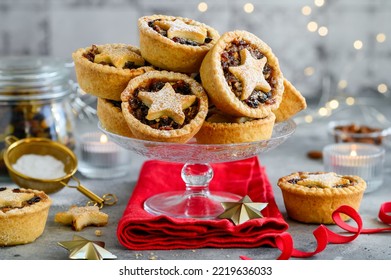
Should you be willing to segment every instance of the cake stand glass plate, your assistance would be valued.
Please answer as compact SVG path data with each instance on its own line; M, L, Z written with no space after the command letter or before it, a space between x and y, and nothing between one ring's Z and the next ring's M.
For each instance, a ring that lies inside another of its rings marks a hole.
M116 134L105 129L99 121L98 125L99 129L108 136L109 139L124 148L132 151L147 158L164 161L184 163L181 173L181 177L184 182L184 190L160 193L147 199L144 204L144 209L151 214L160 215L166 215L171 217L180 218L214 219L224 211L221 202L237 201L242 198L235 194L227 192L211 192L209 189L209 184L213 177L213 169L210 163L215 163L235 161L249 158L264 152L274 149L285 141L292 135L296 128L296 123L292 120L287 121L275 124L271 139L246 143L224 144L198 144L193 140L183 144L179 143L159 142L149 141L131 138Z

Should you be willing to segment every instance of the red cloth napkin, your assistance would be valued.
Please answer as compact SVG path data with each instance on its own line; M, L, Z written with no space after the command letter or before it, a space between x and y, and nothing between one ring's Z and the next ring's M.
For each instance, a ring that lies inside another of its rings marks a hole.
M263 218L253 219L236 226L229 219L219 219L211 220L174 218L162 215L158 216L147 213L143 208L144 201L155 194L168 191L185 190L185 186L180 176L183 164L165 162L153 160L145 162L141 170L139 178L134 190L117 228L117 236L120 243L127 248L132 250L171 249L193 249L207 247L230 248L237 247L257 247L264 245L276 246L275 236L287 230L288 226L278 208L275 202L272 188L264 169L260 166L257 156L249 159L233 162L212 164L214 176L210 184L210 191L227 191L243 196L248 195L255 202L268 202L267 206L262 212Z

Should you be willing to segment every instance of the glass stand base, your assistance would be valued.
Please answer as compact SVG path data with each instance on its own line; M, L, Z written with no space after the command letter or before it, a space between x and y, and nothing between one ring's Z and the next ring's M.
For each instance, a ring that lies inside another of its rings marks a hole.
M242 197L233 193L225 192L211 192L210 195L198 195L194 194L188 195L182 191L175 191L171 192L167 192L155 195L145 201L144 205L144 209L148 212L155 215L164 215L177 218L215 219L224 212L224 208L222 207L221 202L232 202L239 201Z

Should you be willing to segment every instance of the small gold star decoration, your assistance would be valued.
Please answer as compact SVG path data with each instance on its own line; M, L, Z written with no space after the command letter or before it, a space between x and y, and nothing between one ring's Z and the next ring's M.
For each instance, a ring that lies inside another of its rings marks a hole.
M66 249L70 252L69 258L72 259L95 260L114 259L118 258L104 248L105 244L106 243L98 241L91 241L75 234L72 241L64 241L58 242L59 245Z
M143 103L149 107L148 113L146 117L149 120L154 120L159 118L165 116L172 118L175 122L179 124L183 124L185 117L183 110L189 107L194 103L196 99L196 95L184 95L175 92L175 91L169 82L167 82L162 89L156 92L149 92L141 91L138 93L138 97Z
M235 66L229 67L229 71L237 77L241 81L243 89L240 99L245 100L250 96L252 92L256 89L260 90L264 92L269 92L271 89L271 87L264 77L263 72L264 67L267 61L266 57L259 59L254 58L251 54L247 49L242 49L240 52L241 62L241 66Z
M236 225L241 224L249 220L258 218L262 218L261 210L262 210L266 207L268 203L263 203L253 202L248 195L247 195L237 202L223 202L221 203L225 211L217 217L229 219Z
M165 20L156 22L159 26L167 31L167 37L171 39L175 37L183 38L194 41L200 44L204 43L205 39L207 36L207 29L203 26L187 24L187 23L179 19L175 19L174 21Z

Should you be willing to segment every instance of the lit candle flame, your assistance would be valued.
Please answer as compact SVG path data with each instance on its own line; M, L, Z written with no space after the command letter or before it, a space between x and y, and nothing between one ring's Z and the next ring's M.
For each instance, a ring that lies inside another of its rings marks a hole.
M353 146L351 152L350 151L350 156L354 156L352 157L357 156L357 152L355 146Z
M108 139L106 135L104 134L103 133L100 137L100 143L107 143L108 141Z

